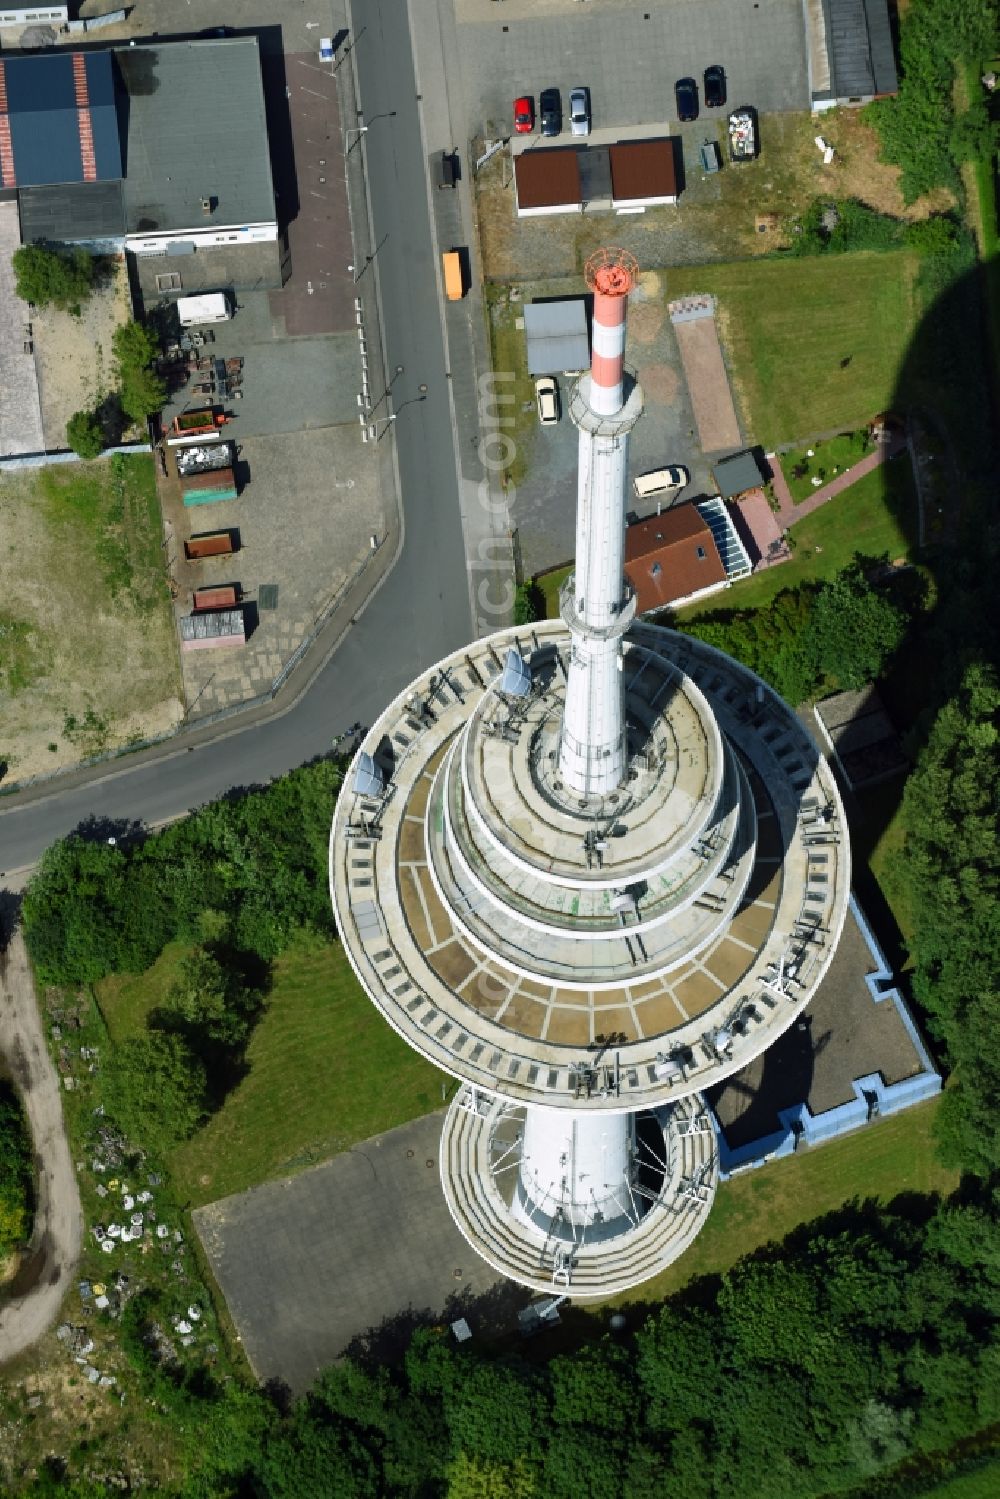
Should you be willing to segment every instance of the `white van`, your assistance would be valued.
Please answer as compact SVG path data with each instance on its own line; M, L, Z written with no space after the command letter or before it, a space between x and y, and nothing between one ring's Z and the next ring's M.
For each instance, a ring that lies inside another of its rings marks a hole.
M690 483L690 475L687 469L679 465L672 465L634 477L634 489L637 497L642 499L678 493Z
M227 293L217 292L178 298L176 305L181 327L201 326L230 320L232 316L230 301Z

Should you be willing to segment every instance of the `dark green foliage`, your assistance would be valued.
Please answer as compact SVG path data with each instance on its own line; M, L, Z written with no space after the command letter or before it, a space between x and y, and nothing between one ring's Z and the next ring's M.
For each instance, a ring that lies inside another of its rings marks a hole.
M198 1054L206 1058L214 1054L229 1055L240 1050L245 1043L261 1002L260 994L245 984L237 967L231 962L227 964L207 948L198 947L182 961L180 976L169 992L166 1005L153 1016L157 1028L176 1032L184 1037Z
M1000 1165L1000 1118L995 1107L1000 1090L1000 836L1000 690L994 669L980 664L967 668L960 691L938 716L927 745L907 785L904 800L906 872L914 926L915 991L957 1074L957 1086L947 1091L940 1114L945 1155L954 1163L985 1174Z
M158 341L154 333L142 323L132 320L115 329L112 338L112 348L119 373L129 370L145 368L152 363L158 351Z
M198 936L199 917L208 909L220 913L227 945L270 962L301 927L329 934L332 925L327 878L327 840L341 770L335 762L321 761L288 774L269 787L214 803L144 840L113 846L74 834L49 848L25 894L23 913L25 936L41 979L54 983L92 982L112 972L141 972L150 965L170 938Z
M544 596L534 581L518 585L515 594L513 624L522 625L534 622L545 617L545 603Z
M34 1198L34 1180L31 1139L18 1096L10 1084L0 1078L0 1263L13 1250L26 1242L30 1232Z
M95 265L92 257L81 248L56 252L37 245L27 245L15 251L12 260L18 298L41 307L49 306L79 314L80 304L90 296L93 286Z
M679 627L738 659L760 675L793 705L835 688L856 688L879 676L903 640L908 614L870 577L872 559L858 559L833 580L782 591L763 608L751 610L718 610L678 622Z
M122 410L132 423L141 426L149 416L161 410L166 400L166 385L152 367L158 348L157 336L141 323L132 320L116 329L111 341L116 364L119 388L118 395Z
M180 1141L192 1135L207 1113L208 1083L205 1067L180 1035L155 1030L109 1047L102 1065L102 1096L106 1114L134 1144L161 1160Z
M104 448L104 434L100 419L91 411L77 411L68 421L66 429L66 438L69 448L84 460L91 460L99 456Z
M866 110L880 137L883 159L901 167L901 187L907 203L940 185L959 192L958 163L967 158L972 142L980 149L985 139L981 117L971 109L972 120L955 121L953 92L956 66L966 59L977 62L994 54L997 29L997 0L923 0L908 7L899 24L900 87L896 97L877 101Z
M122 410L134 425L141 426L147 417L161 410L166 400L166 387L164 381L151 369L131 369L122 374L118 395Z

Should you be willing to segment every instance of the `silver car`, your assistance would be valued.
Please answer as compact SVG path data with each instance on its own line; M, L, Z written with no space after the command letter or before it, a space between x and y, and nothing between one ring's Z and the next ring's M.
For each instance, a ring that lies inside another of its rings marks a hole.
M569 97L569 115L571 132L573 136L588 136L591 129L591 109L589 88L580 86L571 90Z

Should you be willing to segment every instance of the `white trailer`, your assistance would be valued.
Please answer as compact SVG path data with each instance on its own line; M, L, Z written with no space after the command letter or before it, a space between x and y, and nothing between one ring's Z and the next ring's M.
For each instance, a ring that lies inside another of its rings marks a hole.
M218 292L178 298L176 305L181 327L199 326L227 321L233 316L228 295L222 292Z

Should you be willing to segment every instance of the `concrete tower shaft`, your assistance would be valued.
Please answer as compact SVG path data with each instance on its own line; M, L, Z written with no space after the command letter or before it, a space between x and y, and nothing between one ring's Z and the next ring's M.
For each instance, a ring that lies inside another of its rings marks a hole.
M624 358L627 298L639 270L633 257L622 250L601 250L587 263L586 278L594 296L592 367L573 391L569 412L579 430L578 493L576 539L577 570L564 591L561 611L573 637L558 764L565 784L585 795L603 795L619 786L624 777L627 760L623 688L620 669L620 642L634 615L634 603L624 581L624 520L628 435L642 411L641 389L624 375Z

